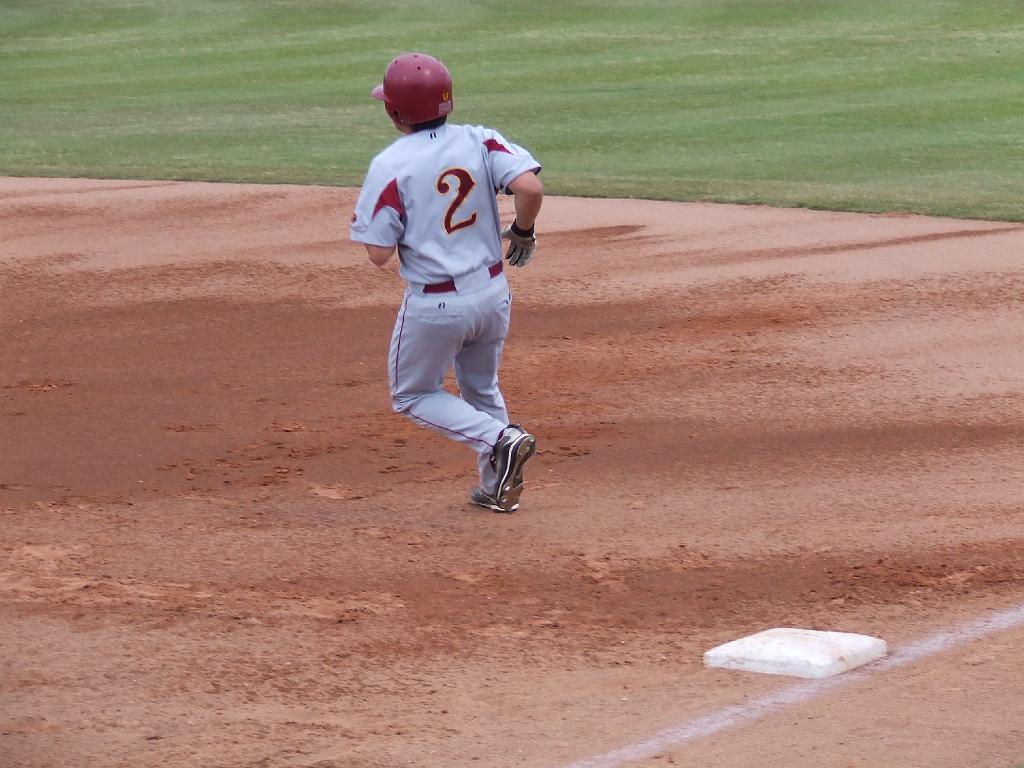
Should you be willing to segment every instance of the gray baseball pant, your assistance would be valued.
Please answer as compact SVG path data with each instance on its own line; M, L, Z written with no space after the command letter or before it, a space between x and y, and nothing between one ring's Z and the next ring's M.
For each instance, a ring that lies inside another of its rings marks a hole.
M509 329L511 297L507 280L502 272L493 277L484 269L454 280L457 290L444 293L425 293L423 285L409 283L397 316L389 353L389 376L393 410L454 440L464 443L477 452L481 488L494 493L497 479L490 463L491 451L508 422L508 415L498 381L498 370L505 340ZM453 366L461 398L443 389L445 375Z

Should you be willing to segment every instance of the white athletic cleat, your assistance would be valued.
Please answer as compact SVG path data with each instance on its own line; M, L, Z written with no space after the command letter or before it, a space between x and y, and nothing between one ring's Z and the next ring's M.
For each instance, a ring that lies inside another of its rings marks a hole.
M499 505L497 499L482 488L477 488L471 493L470 502L476 505L495 512L510 513L518 510L520 504L516 503L507 510Z
M536 451L536 439L516 424L511 424L502 433L492 452L491 463L497 477L496 491L493 497L500 511L514 511L517 507L523 487L522 469L525 463Z

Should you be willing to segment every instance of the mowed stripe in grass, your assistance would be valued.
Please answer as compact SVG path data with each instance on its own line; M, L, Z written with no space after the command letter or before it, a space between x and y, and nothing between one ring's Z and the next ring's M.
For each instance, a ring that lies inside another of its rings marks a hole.
M1024 7L1018 0L876 2L872 0L713 0L686 2L316 2L312 0L178 0L170 3L153 0L8 0L0 6L0 173L358 184L371 156L396 135L367 93L393 54L424 49L446 60L456 77L457 121L495 125L543 159L548 190L556 193L764 203L872 211L894 210L1024 220Z

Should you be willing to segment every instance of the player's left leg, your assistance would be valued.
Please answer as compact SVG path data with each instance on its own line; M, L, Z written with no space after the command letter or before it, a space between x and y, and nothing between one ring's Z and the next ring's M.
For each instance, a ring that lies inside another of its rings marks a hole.
M440 299L435 295L417 293L410 288L406 295L396 321L389 357L389 373L393 408L416 421L472 448L476 451L491 451L507 424L443 389L444 379L466 339L473 334L475 312L469 302L456 294L446 294Z

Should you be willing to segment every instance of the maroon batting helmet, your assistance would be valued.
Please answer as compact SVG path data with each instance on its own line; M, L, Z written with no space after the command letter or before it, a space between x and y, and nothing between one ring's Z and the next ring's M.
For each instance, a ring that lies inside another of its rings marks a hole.
M452 78L444 64L431 56L421 53L405 53L393 59L386 68L383 83L370 91L373 98L384 101L387 112L398 123L412 125L428 122L451 113L453 109Z

